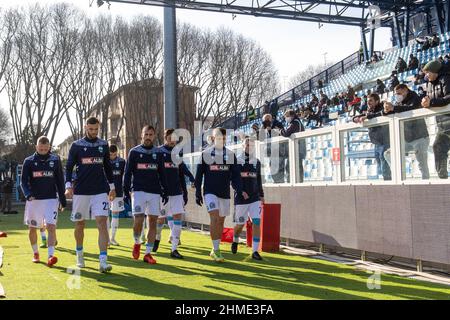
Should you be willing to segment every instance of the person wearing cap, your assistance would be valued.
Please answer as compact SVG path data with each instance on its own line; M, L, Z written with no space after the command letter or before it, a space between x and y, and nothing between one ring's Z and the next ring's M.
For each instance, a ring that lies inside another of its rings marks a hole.
M428 80L427 86L426 88L427 96L422 99L421 104L423 108L438 107L442 107L448 105L450 102L450 67L443 65L437 60L433 60L426 64L423 70ZM434 153L436 170L440 179L448 179L447 163L448 157L448 152L450 149L450 114L436 116L436 121L438 128L435 141L433 145L433 149Z

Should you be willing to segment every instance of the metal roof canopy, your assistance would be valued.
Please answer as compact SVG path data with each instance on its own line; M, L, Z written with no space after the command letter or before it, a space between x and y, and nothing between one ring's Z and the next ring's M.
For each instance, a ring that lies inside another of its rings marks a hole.
M262 17L294 20L301 21L314 22L322 24L326 23L362 27L366 27L368 20L371 16L371 7L378 6L381 11L379 14L383 26L390 26L386 23L391 20L390 13L396 12L400 14L409 11L409 14L419 9L423 9L435 5L436 1L432 0L394 0L390 1L386 0L372 1L350 0L239 0L207 0L203 1L189 0L109 0L108 3L118 3L135 4L155 6L169 6L178 9L187 9L204 11L246 15Z

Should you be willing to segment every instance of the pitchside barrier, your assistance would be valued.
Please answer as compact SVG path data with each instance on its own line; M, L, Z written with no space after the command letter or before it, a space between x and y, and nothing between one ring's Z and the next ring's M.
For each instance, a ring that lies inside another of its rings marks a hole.
M433 147L439 129L440 115L450 115L450 106L442 108L421 109L373 119L362 124L349 123L298 133L288 138L278 137L258 143L256 154L262 163L265 198L266 203L281 204L281 217L280 236L288 242L293 241L313 243L318 245L360 250L362 258L368 252L416 260L419 268L423 260L450 266L450 183L448 179L440 179L436 171ZM385 145L389 145L390 152L384 154L389 161L391 180L385 181L383 177L389 178L389 170L383 170L376 157L376 151L383 149L373 144L368 132L385 130ZM190 200L187 206L186 223L206 227L210 222L205 208L196 206L194 192L190 190ZM429 143L426 139L412 149L404 139L419 128L411 121L424 119L429 137ZM263 152L268 145L272 146L279 141L280 157L277 163ZM184 155L184 160L194 173L201 152ZM232 215L226 218L225 227L233 227ZM242 152L242 145L229 146L238 154ZM425 149L425 159L419 155L416 150L421 147ZM425 166L429 169L429 179L426 173ZM277 166L279 171L269 172Z

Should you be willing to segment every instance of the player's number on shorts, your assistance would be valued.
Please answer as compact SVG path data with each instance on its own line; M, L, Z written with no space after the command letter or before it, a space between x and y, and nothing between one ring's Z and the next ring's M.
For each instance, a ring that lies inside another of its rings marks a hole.
M56 220L58 215L58 213L56 210L54 213L54 220Z
M109 209L108 206L108 202L103 202L103 210L108 210Z

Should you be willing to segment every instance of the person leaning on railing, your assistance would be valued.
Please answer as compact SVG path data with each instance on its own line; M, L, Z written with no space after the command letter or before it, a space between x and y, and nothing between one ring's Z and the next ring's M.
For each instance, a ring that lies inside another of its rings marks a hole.
M423 108L438 107L442 107L450 104L450 66L442 65L438 60L433 60L426 64L423 70L428 80L426 89L427 93L427 96L423 98L421 104ZM447 160L448 162L448 152L450 149L450 114L436 116L436 122L438 127L438 131L433 146L436 170L440 179L448 179Z
M304 131L305 129L303 124L296 114L294 110L288 110L284 113L284 117L288 125L287 128L281 128L280 135L284 137L289 137L293 134ZM299 145L299 174L300 182L303 182L303 161L306 156L306 143L304 139L301 139ZM280 145L280 159L282 154L286 161L286 171L287 181L289 181L289 174L290 176L289 167L289 155L288 144ZM280 179L284 179L284 177L280 177Z
M419 168L422 174L422 179L429 179L428 156L428 148L430 141L426 123L424 119L419 119L404 121L404 138L405 142L404 146L405 152L414 151L416 152L416 158L419 164ZM395 93L396 103L384 102L384 115L399 113L421 108L421 102L420 98L416 92L409 89L407 85L403 84L400 84L395 87ZM390 167L391 163L390 155L391 151L389 148L384 154L384 156Z
M260 138L262 133L265 139L269 139L278 135L274 135L274 131L283 129L283 124L275 118L273 118L271 114L265 114L262 118L262 125L260 129L259 128L260 134ZM279 169L277 173L271 175L275 183L284 183L284 176L285 166L284 162L285 156L283 152L280 147L279 163L278 167ZM270 142L267 145L267 156L271 157L271 152L272 148ZM254 125L253 127L254 131L256 128Z
M384 156L385 151L390 148L389 131L389 126L385 125L381 125L377 126L371 127L368 130L370 142L375 145L375 158L377 162L378 168L378 172L382 174L384 180L391 180L391 172L390 167ZM373 118L385 115L384 112L384 107L380 100L380 98L378 94L373 93L368 96L368 111L364 114L353 117L353 122L358 123L362 123L367 120L373 119Z

